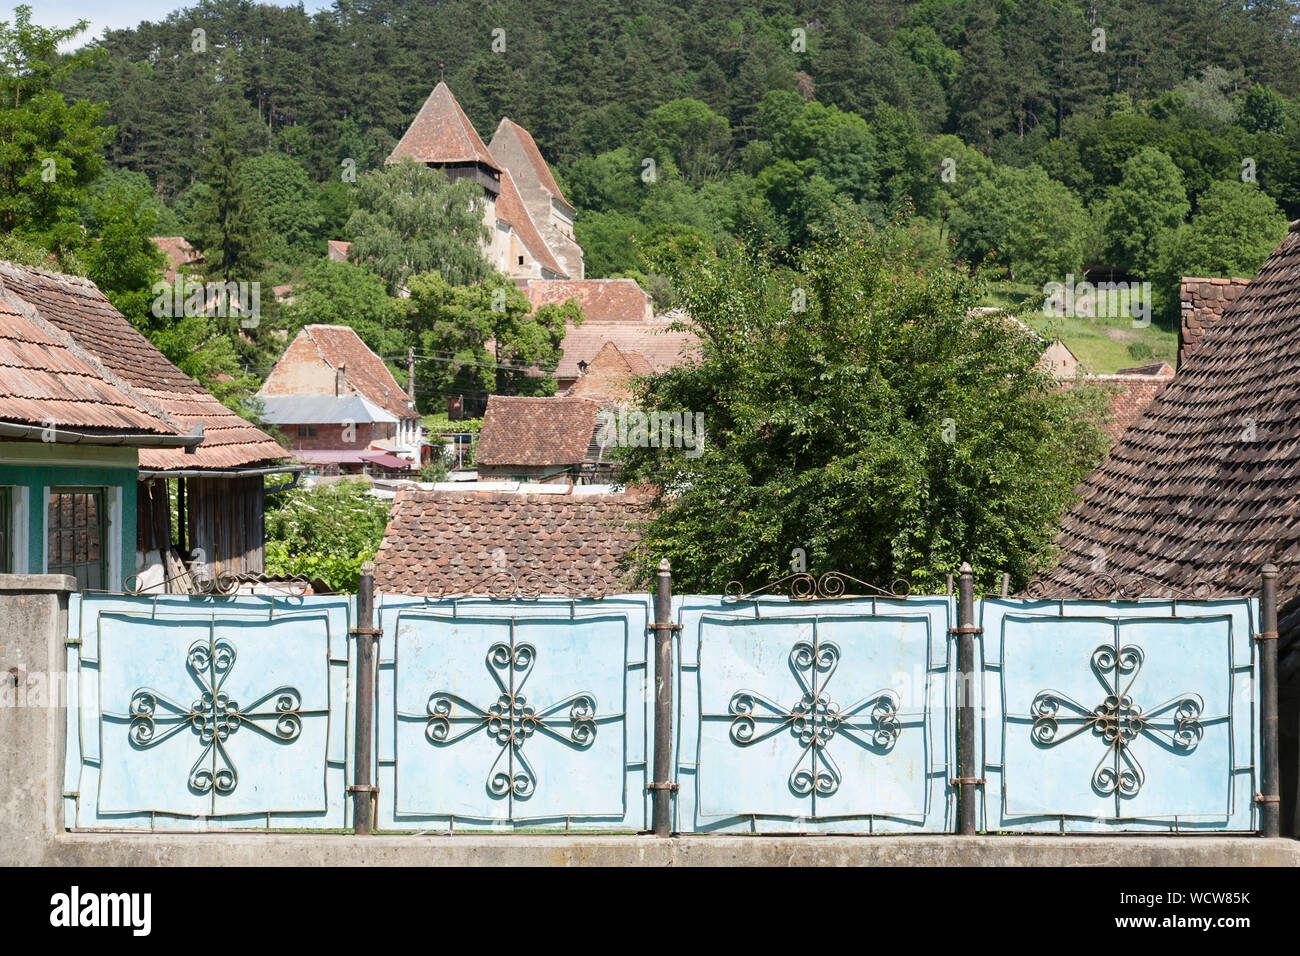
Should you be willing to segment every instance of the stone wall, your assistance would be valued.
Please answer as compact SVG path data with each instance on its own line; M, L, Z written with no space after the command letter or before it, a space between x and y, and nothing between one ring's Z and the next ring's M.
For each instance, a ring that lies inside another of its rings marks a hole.
M1180 369L1184 362L1196 349L1205 333L1237 297L1251 280L1247 278L1205 278L1183 277L1180 292L1181 315L1177 364Z

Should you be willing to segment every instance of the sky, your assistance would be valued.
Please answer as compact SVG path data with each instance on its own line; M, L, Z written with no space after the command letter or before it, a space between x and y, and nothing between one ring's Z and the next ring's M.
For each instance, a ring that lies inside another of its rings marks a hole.
M195 5L187 0L34 0L27 0L33 9L33 21L43 26L54 27L69 27L81 18L90 21L89 29L65 46L74 48L101 36L105 29L119 29L136 26L141 21L162 21L173 11ZM332 0L301 0L308 14L332 6ZM12 10L18 0L5 0L0 6L0 20L12 20ZM280 6L294 6L298 3L287 0L261 0Z

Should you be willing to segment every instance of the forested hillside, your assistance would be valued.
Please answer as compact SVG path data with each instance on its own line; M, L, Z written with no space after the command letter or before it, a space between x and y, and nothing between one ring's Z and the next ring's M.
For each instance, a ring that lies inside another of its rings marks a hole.
M106 34L92 63L60 80L68 97L106 104L106 168L145 174L157 198L159 223L193 235L219 112L224 143L242 155L255 211L268 237L269 281L292 279L346 229L354 196L340 179L350 159L360 171L378 167L441 75L485 136L503 114L530 129L574 204L589 277L635 274L664 302L672 297L640 257L671 239L719 244L742 234L785 256L846 213L883 221L910 205L920 244L934 256L997 260L1012 300L1092 265L1155 281L1166 328L1175 313L1177 276L1251 273L1300 209L1300 2L1219 3L1208 0L921 0L837 0L825 3L640 0L441 2L341 0L322 13L226 0L179 10L163 22ZM1171 352L1168 330L1163 338L1119 337L1134 359Z

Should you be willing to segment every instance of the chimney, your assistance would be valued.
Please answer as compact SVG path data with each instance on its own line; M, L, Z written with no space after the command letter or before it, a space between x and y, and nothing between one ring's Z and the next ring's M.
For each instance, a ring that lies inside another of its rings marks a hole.
M1180 288L1180 320L1177 365L1180 370L1185 361L1199 346L1205 334L1250 282L1250 278L1207 278L1183 277Z
M341 365L336 369L335 382L335 397L340 397L344 395L346 386L345 371L345 365Z

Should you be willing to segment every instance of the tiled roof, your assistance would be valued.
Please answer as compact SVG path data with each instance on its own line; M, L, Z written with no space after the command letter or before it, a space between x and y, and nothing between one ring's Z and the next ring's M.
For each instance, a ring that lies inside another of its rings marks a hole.
M538 398L494 395L489 397L479 435L475 459L480 465L562 466L583 462L595 430L599 402L577 398Z
M168 260L168 265L164 273L166 281L171 282L185 266L200 266L205 262L204 257L181 236L172 237L151 237L150 241L156 245L166 256ZM186 269L184 274L189 275L194 270Z
M205 434L203 442L188 455L184 449L142 449L139 454L140 467L155 469L230 469L256 464L268 464L286 456L280 445L233 412L168 361L146 338L131 325L89 280L0 261L0 281L7 291L35 309L43 320L59 328L152 406L161 410L184 433L202 421Z
M1201 345L1080 487L1081 500L1065 517L1056 541L1061 553L1060 564L1037 581L1047 595L1087 595L1100 560L1109 574L1140 573L1189 592L1202 582L1212 596L1257 593L1260 567L1270 561L1280 565L1279 594L1283 599L1300 591L1300 350L1300 226L1296 224L1266 262L1257 276L1206 332Z
M501 568L524 583L532 571L556 580L566 587L539 585L546 594L621 590L625 585L624 558L640 539L634 523L646 516L647 498L624 494L576 495L425 491L407 488L398 490L384 538L375 560L376 589L388 593L429 594L481 593L510 582L506 576L493 574Z
M346 382L362 396L399 418L408 418L416 416L405 392L381 358L368 347L351 327L331 325L306 325L303 330L314 342L322 358L335 369L343 367Z
M408 157L419 163L458 163L477 162L497 172L499 167L445 83L439 81L385 162L394 163Z
M1111 388L1109 403L1110 421L1102 427L1112 440L1119 439L1138 418L1173 375L1169 375L1115 373L1104 375L1091 375L1064 382L1064 387L1075 385Z
M598 279L594 280L530 280L524 290L534 308L547 303L561 303L571 298L577 299L588 322L644 322L652 319L651 299L633 279Z
M495 203L496 217L512 227L529 253L543 268L561 277L567 277L567 273L555 258L550 248L543 239L521 198L510 173L503 170L500 182L500 191Z
M571 210L575 208L563 195L548 166L530 133L526 129L503 116L498 127L497 136L504 130L511 132L517 137L528 160L543 186L557 199Z
M338 240L327 240L327 252L329 260L333 261L342 262L348 261L351 243L346 241Z
M5 292L0 289L0 420L25 424L161 434L175 434L180 430L165 420L160 410L149 406L62 331L45 322L24 304L5 301Z
M613 342L623 354L637 353L648 363L650 370L657 372L680 364L692 355L698 343L698 336L693 332L670 329L671 320L657 319L643 322L596 322L588 320L577 326L570 326L562 345L563 354L555 374L558 379L575 379L579 377L578 361L590 364L606 343Z
M1139 366L1120 369L1114 374L1119 375L1137 375L1146 376L1173 377L1175 371L1167 362L1157 361Z

